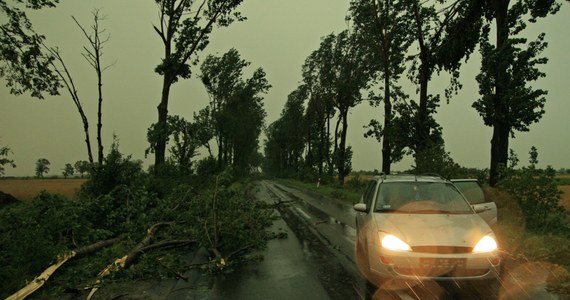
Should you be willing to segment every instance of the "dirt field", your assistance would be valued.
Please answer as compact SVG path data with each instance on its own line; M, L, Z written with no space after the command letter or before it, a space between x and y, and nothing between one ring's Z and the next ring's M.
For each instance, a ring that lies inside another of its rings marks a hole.
M564 186L559 186L559 189L563 192L561 201L560 204L566 207L566 209L570 211L570 185L562 185Z
M74 197L76 192L79 188L87 179L79 179L75 178L73 179L10 179L0 180L0 191L7 193L22 201L30 201L40 192L44 190L51 193L63 195L70 198Z

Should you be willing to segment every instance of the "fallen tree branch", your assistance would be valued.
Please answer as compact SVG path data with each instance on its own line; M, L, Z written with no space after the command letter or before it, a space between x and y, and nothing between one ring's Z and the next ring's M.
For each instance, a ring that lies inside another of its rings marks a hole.
M71 251L63 255L58 255L56 258L56 263L51 265L47 268L38 276L34 280L24 287L18 291L5 299L7 300L17 300L23 299L27 297L32 294L44 285L44 284L58 268L62 266L64 263L73 258L82 256L98 251L98 250L113 244L117 242L123 238L120 237L111 239L97 242L76 250L75 251Z
M123 239L123 237L119 237L111 239L110 239L97 242L87 246L81 248L76 251L76 256L79 257L98 251L100 249L104 248L113 244Z
M157 258L156 260L158 263L160 265L168 271L172 273L176 276L177 279L183 279L184 281L188 281L188 277L184 276L185 275L181 273L175 270L174 270L162 262L162 258Z
M100 283L102 278L108 276L113 272L122 269L127 269L138 257L142 253L153 249L175 247L179 247L195 243L195 240L175 240L165 241L153 244L151 242L156 232L159 227L174 224L174 222L164 222L160 223L156 223L149 228L145 237L126 255L117 259L112 263L110 264L97 275L97 279L86 300L90 300L99 288L98 286Z

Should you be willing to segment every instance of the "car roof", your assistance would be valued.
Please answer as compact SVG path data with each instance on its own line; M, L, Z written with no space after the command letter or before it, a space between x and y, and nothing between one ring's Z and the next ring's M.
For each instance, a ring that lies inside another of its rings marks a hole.
M386 183L393 182L449 182L448 180L438 175L425 175L403 174L399 174L395 175L383 175L375 176L374 179L378 181Z

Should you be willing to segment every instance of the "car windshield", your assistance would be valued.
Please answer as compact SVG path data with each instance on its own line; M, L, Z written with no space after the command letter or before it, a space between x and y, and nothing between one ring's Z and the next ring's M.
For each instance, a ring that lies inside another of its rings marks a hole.
M402 213L429 214L469 214L473 213L469 205L458 191L450 183L436 182L390 182L386 183L382 183L379 188L375 205L375 211L379 212Z
M455 186L459 189L471 204L479 204L485 202L485 197L484 193L482 189L478 183L474 181L457 181L459 182L454 182Z

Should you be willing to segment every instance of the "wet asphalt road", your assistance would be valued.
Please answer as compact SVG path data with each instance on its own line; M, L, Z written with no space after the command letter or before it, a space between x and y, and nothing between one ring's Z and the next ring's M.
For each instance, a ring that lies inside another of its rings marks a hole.
M503 275L501 286L487 286L479 283L433 282L423 282L418 284L400 283L403 288L395 290L367 288L366 282L360 275L354 262L354 245L356 233L354 226L355 213L350 204L281 185L268 181L259 182L257 198L270 204L278 203L274 213L281 217L276 219L271 230L275 232L287 232L288 238L270 241L262 262L247 264L236 272L216 278L212 289L205 299L213 300L226 299L406 299L564 299L545 291L543 283L527 284L530 279L526 277L546 272L536 267L527 267L519 274Z

